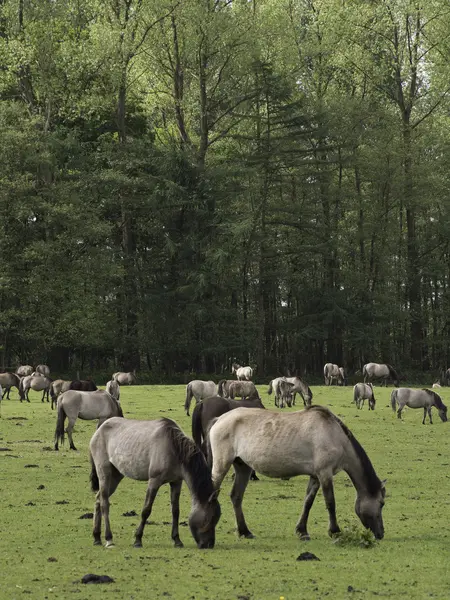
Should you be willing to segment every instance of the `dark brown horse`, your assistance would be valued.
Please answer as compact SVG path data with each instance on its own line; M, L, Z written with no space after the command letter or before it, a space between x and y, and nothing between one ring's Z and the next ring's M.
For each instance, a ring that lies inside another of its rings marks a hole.
M69 389L71 390L84 391L95 391L98 389L94 382L91 380L73 380L70 385Z

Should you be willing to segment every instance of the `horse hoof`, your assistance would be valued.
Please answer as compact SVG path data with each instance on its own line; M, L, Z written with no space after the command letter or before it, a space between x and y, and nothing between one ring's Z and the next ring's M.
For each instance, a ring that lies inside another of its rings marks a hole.
M142 548L142 542L138 541L135 541L133 545L134 548Z
M102 545L101 542L101 540L96 540L98 539L94 540L93 545L96 546Z
M184 544L180 541L182 540L179 540L174 542L174 547L181 548L185 547L184 546Z
M299 536L299 539L302 541L310 541L310 535L308 533L304 533Z
M244 533L240 534L240 537L243 537L247 539L255 539L255 535L250 532L246 532L248 533Z
M113 548L115 546L113 542L111 541L106 541L105 546L105 548Z

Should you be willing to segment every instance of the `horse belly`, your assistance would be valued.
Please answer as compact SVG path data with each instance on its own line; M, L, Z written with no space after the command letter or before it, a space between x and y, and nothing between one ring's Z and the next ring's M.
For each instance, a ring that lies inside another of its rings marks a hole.
M311 451L311 448L294 445L287 450L285 445L268 444L259 445L252 444L252 447L245 448L241 448L238 454L239 457L256 471L268 477L276 478L283 477L292 477L297 475L314 473L314 458Z

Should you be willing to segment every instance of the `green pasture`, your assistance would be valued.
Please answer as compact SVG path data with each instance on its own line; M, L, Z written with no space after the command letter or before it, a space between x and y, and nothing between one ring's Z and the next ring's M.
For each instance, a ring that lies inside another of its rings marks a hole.
M312 509L309 524L310 542L299 542L294 532L307 484L306 476L286 481L265 479L250 483L244 499L244 509L249 527L256 536L254 540L238 539L230 500L231 472L224 481L221 492L222 517L217 528L215 550L198 551L187 526L180 527L184 549L174 549L170 535L170 510L168 489L161 489L144 535L142 550L131 547L138 517L122 516L129 511L140 513L145 493L145 483L123 480L112 499L111 521L116 547L109 549L92 545L92 520L79 518L93 509L94 496L89 487L88 444L96 423L77 421L73 438L79 452L72 452L66 444L58 453L52 450L56 416L36 392L30 392L31 404L20 403L15 388L9 400L2 401L0 427L0 533L0 599L100 598L109 595L115 599L263 599L284 600L326 598L450 598L450 530L449 519L450 489L450 423L442 423L433 408L434 424L422 426L422 410L404 409L404 422L399 421L389 406L390 388L376 388L376 411L359 410L351 403L352 387L312 387L315 403L326 405L343 419L368 453L380 478L387 479L387 497L384 512L385 538L372 548L336 544L327 536L327 514L321 493ZM138 386L121 389L125 417L144 419L170 417L177 421L186 433L190 434L190 419L183 414L184 386ZM344 472L335 477L337 512L341 528L360 525L354 511L355 489ZM115 583L86 586L79 581L87 573L110 575ZM181 522L186 523L191 501L185 485L182 494ZM305 550L314 553L321 561L296 561ZM266 395L266 386L258 386L267 407L273 409L273 398ZM439 390L445 404L450 405L450 387Z

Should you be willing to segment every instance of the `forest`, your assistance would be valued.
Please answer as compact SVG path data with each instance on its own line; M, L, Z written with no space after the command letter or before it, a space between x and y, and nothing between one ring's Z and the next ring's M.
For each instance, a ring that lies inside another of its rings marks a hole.
M392 363L400 372L438 374L450 363L450 8L448 0L29 0L0 0L0 366L7 368L22 363L46 362L57 372L106 370L115 367L146 372L152 381L177 381L182 375L229 373L232 360L255 367L258 376L292 373L319 377L325 362L339 363L353 373L368 361Z

